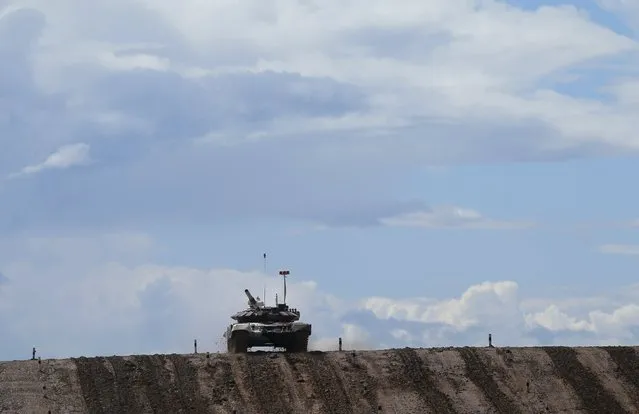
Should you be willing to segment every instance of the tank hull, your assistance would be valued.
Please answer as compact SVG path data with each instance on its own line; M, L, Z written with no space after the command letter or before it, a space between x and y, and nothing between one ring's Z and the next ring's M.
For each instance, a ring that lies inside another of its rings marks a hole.
M239 353L246 352L253 347L269 347L284 348L290 352L306 352L310 335L312 330L311 325L303 322L296 321L287 323L237 323L229 325L225 333L227 341L227 351L233 353Z

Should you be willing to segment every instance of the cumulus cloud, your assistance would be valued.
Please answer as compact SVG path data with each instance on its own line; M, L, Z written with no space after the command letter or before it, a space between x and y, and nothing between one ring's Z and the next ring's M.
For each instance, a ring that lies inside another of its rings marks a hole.
M405 302L379 298L368 298L363 305L364 309L370 310L378 317L383 319L396 318L404 320L428 323L444 323L456 327L465 328L477 324L479 319L500 317L505 306L517 306L517 284L513 282L500 282L494 283L486 282L469 288L459 299L452 299L448 301L434 301L430 300L418 301L410 299ZM477 310L481 313L473 313Z
M509 281L479 283L470 287L458 298L449 299L431 298L408 298L399 300L381 297L364 298L360 303L360 309L372 313L376 319L389 322L387 326L395 341L388 342L392 339L387 337L385 343L401 343L402 337L410 346L440 346L465 344L470 345L484 344L489 333L501 338L502 343L521 344L532 344L538 342L525 326L525 314L520 308L520 301L517 282Z
M0 328L3 332L3 359L18 357L35 344L44 356L104 355L153 352L189 352L193 339L197 338L202 351L224 351L223 333L232 313L247 306L243 289L250 288L255 296L262 296L262 288L267 290L267 303L273 303L275 292L281 292L281 280L275 275L267 275L260 271L170 266L152 263L150 254L157 247L141 234L117 233L95 238L77 237L25 240L0 256L0 265L6 277L0 289ZM484 345L488 332L492 333L497 345L529 345L553 343L567 338L576 343L632 342L639 338L637 301L639 290L626 289L623 297L546 299L522 297L518 284L512 281L483 282L470 287L457 298L425 297L407 297L403 299L376 297L348 300L299 274L290 276L288 287L288 302L302 311L303 318L313 324L312 349L335 350L340 336L345 349L369 349L404 346Z
M590 311L581 318L573 316L561 311L556 305L551 305L542 311L526 315L526 322L532 327L541 327L554 332L563 332L588 333L605 343L614 343L618 342L631 343L636 342L636 337L639 330L639 324L636 320L639 316L639 306L631 302L609 312L598 310Z
M404 340L411 344L444 345L448 342L457 345L464 343L474 345L484 344L489 331L504 344L519 345L556 344L566 340L573 344L614 343L632 343L637 340L639 308L635 303L637 294L617 295L624 298L602 297L590 297L557 299L521 298L518 285L515 281L482 282L467 289L458 299L410 298L399 300L379 297L362 300L360 307L374 314L378 320L391 320L396 327L389 332L396 340ZM403 322L408 323L406 328L399 328Z

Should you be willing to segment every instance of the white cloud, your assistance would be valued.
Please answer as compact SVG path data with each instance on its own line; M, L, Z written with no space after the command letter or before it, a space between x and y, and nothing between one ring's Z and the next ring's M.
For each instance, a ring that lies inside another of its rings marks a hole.
M89 154L90 146L84 143L76 143L78 144L66 145L61 147L52 154L50 155L41 163L24 167L19 173L15 173L10 175L11 178L27 175L35 174L48 169L64 169L76 166L86 165L91 162Z
M399 300L384 298L369 298L362 301L361 307L372 312L381 320L393 320L396 324L403 321L424 324L422 330L422 343L441 345L451 341L466 341L482 343L487 333L492 332L495 337L499 337L502 344L526 344L547 343L549 336L556 340L572 333L581 333L587 335L582 337L581 344L619 341L630 343L637 340L639 308L635 303L636 293L626 297L623 303L618 303L618 298L609 297L553 299L519 299L518 284L510 281L484 283L470 287L459 299L439 300L432 298L414 298ZM403 338L412 345L415 332L411 333L405 329L396 329L391 333L396 339ZM537 339L539 327L546 333ZM413 330L421 329L412 324Z
M626 342L636 341L636 337L639 326L639 307L635 304L627 304L618 308L611 312L604 312L600 310L595 310L588 312L587 316L583 318L571 316L563 312L555 305L551 305L542 311L526 315L526 320L529 325L534 326L539 326L554 332L563 331L586 332L593 333L601 339L622 340Z
M275 216L326 222L327 218L368 206L388 205L403 174L428 165L540 159L636 151L636 100L631 87L638 79L631 69L638 42L597 24L572 6L547 6L528 11L496 1L435 0L427 2L407 0L390 5L382 1L229 2L185 0L177 10L173 2L120 0L65 1L23 0L4 12L0 25L0 60L6 63L0 76L0 95L10 97L0 104L0 175L27 174L78 163L89 147L101 166L79 178L60 181L60 192L82 192L85 201L71 204L67 213L77 226L130 224L153 218L169 221L185 216L199 221L232 216ZM5 188L8 204L0 205L0 219L20 212L31 226L59 221L56 196L35 190L37 179L19 183L27 189ZM441 219L476 227L519 227L527 224L417 210L411 215L382 217L393 224L437 226ZM593 93L588 98L558 92L566 85L558 81L577 80ZM34 154L50 153L61 147L79 152L55 159L32 165ZM599 99L602 72L611 97ZM121 199L132 199L127 210L113 205ZM625 70L623 79L609 63L609 59ZM175 206L179 199L190 199L189 206ZM30 200L16 197L22 190Z
M104 69L116 71L146 69L216 76L225 73L256 73L271 70L295 73L311 77L327 77L366 89L370 108L347 116L362 116L357 129L366 129L365 118L384 120L385 126L392 129L400 125L420 126L414 118L441 117L457 122L467 119L503 120L510 123L523 119L538 119L561 131L565 139L562 146L573 146L586 141L605 142L634 149L638 143L626 135L633 127L631 114L618 112L621 107L561 95L536 85L544 77L577 64L638 49L636 43L588 20L586 16L571 6L542 7L535 11L526 11L494 1L475 2L442 0L427 3L407 0L391 7L383 2L354 1L347 4L338 1L293 3L275 1L267 3L250 1L231 6L222 0L204 4L197 0L184 1L178 12L171 1L147 1L136 4L121 0L106 6L98 1L94 9L82 8L87 13L96 13L97 24L89 27L72 0L62 4L39 1L26 2L45 12L50 23L42 42L48 46L38 54L38 79L61 90L72 88L59 77L72 65L96 63ZM273 131L251 130L251 134L278 133L288 123L291 114L280 113L274 119ZM311 117L310 122L339 126L347 114L327 117ZM163 24L152 31L140 32L139 24L148 18ZM185 47L180 54L173 50L178 43ZM120 20L118 29L110 28L110 22ZM307 124L307 116L295 123ZM128 8L132 11L123 19Z
M282 290L279 278L254 271L166 266L151 263L149 255L155 247L143 235L120 233L101 237L67 237L62 245L59 239L26 240L0 255L0 266L5 277L0 290L0 327L4 333L2 360L18 355L35 344L45 356L57 356L159 352L187 352L196 337L202 351L224 350L222 335L232 313L247 306L243 289L250 288L256 296L262 296L262 287L267 286L267 302L273 303L274 292ZM521 298L517 283L511 281L485 282L470 287L458 298L417 298L393 299L381 297L362 298L356 301L341 299L299 273L288 279L288 302L302 311L303 319L313 323L312 349L337 349L337 338L342 336L344 349L367 349L391 346L424 346L471 345L484 343L489 331L501 345L530 345L568 338L583 344L616 340L630 342L639 340L637 289L620 303L616 297L568 298L581 306L577 308L560 299L531 301Z
M334 215L327 215L322 223L316 225L313 229L319 231L342 226L373 226L404 227L428 229L482 229L487 230L510 229L527 229L537 226L533 221L499 220L486 217L477 211L472 209L454 206L439 206L429 207L420 202L399 202L379 205L367 206L363 205L358 209L351 211L344 211Z
M632 255L639 255L639 245L634 245L612 244L606 244L599 247L599 251L603 253L609 254Z
M537 325L552 331L560 331L564 330L577 331L593 331L594 327L587 321L583 320L579 320L575 317L571 317L560 311L556 305L550 305L541 312L538 312L527 316L526 321L531 325Z
M517 283L509 281L495 282L486 282L471 287L458 299L443 300L425 299L410 299L399 301L383 298L369 298L363 301L362 308L373 312L378 318L385 319L392 318L409 321L425 323L436 323L448 325L456 329L463 330L484 323L488 320L495 319L505 322L504 318L511 318L518 313Z
M404 213L391 217L381 218L380 223L387 226L396 227L440 228L460 228L483 229L518 229L531 227L535 224L531 222L505 221L501 221L487 218L483 216L475 210L457 207L450 207L444 206L425 211L417 211Z

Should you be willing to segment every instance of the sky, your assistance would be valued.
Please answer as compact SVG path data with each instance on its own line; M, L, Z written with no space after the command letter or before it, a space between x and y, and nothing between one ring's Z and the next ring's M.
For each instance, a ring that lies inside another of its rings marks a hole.
M248 0L244 1L154 0L0 0L0 304L1 360L30 358L33 346L43 358L125 354L191 352L194 338L200 351L226 351L222 335L233 313L246 307L245 287L271 304L282 289L279 269L289 269L287 301L313 326L312 349L333 350L342 336L345 349L486 345L489 332L497 346L638 344L639 338L639 196L632 184L639 173L637 123L639 116L639 2L632 0L531 1L464 0Z

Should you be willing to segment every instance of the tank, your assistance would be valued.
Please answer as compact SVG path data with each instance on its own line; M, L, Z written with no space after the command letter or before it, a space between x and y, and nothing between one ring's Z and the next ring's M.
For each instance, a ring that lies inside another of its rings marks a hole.
M248 308L231 316L236 322L229 325L224 335L227 340L227 349L229 353L244 353L253 347L264 347L285 348L287 352L306 352L308 347L308 340L311 334L311 324L300 321L300 311L294 308L290 308L284 303L273 306L265 306L263 302L257 301L251 294L247 288L244 292L248 298Z

